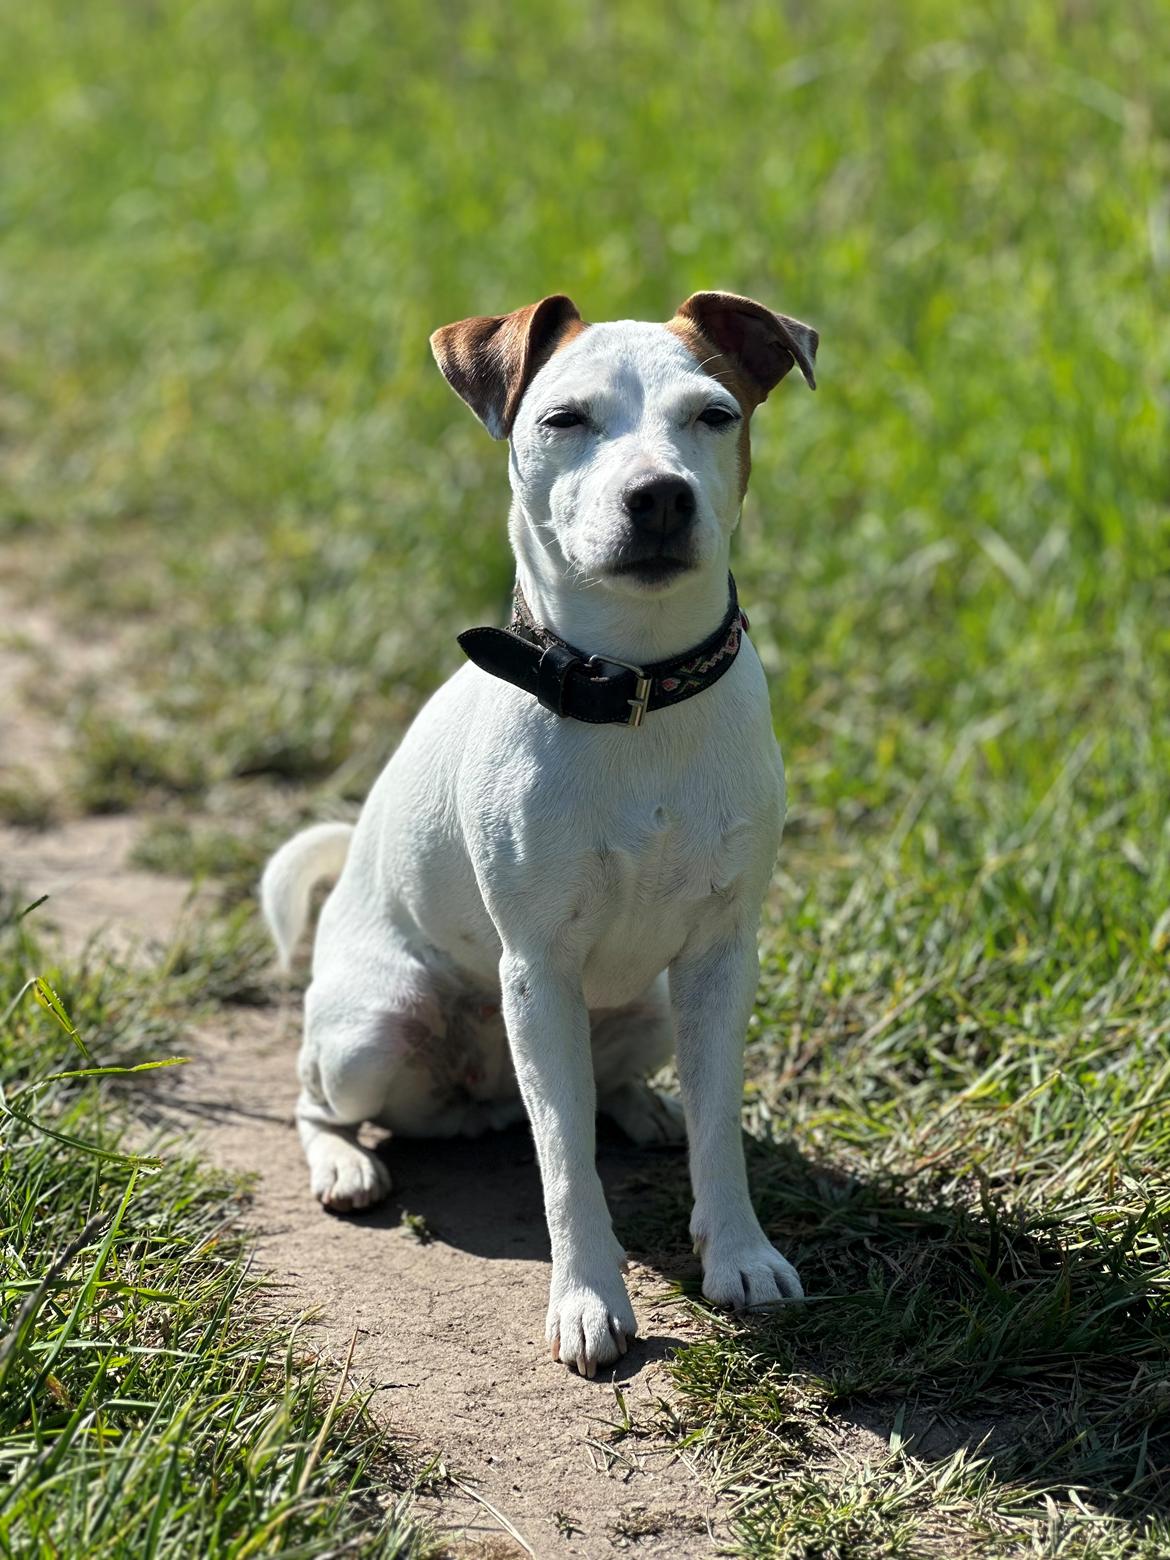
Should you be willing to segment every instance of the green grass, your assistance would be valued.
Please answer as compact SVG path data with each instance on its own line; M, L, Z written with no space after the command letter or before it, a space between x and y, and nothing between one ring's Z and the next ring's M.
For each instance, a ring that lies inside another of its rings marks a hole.
M411 1476L367 1417L363 1401L336 1366L312 1356L309 1337L278 1313L247 1269L242 1186L201 1169L171 1141L146 1142L130 1111L133 1093L112 1091L171 1055L181 1028L181 983L110 967L51 971L51 982L80 1041L33 997L27 971L44 968L41 955L7 906L0 922L0 1251L0 1555L15 1557L309 1556L338 1551L389 1558L430 1552L403 1510Z
M154 10L107 4L14 12L0 69L0 535L13 568L75 625L126 631L126 671L144 705L132 719L113 688L76 700L75 804L241 808L248 821L235 840L161 824L146 847L158 863L223 874L241 906L248 866L288 814L360 797L423 695L456 661L454 632L501 609L509 585L503 457L443 386L425 346L437 323L569 290L587 317L664 317L696 287L740 289L814 323L823 333L816 397L786 384L757 417L753 480L734 566L771 683L793 798L749 1057L760 1205L820 1298L802 1313L712 1332L678 1359L684 1423L742 1499L737 1538L746 1554L1159 1554L1167 1539L1166 1245L1170 1058L1170 537L1165 468L1170 347L1170 79L1161 6L844 6L577 4L185 3ZM851 1457L850 1413L893 1438L880 1468ZM931 1454L904 1431L948 1415L954 1449ZM228 943L216 989L246 988Z
M9 824L30 829L45 829L54 818L52 799L33 776L18 771L0 785L0 824Z

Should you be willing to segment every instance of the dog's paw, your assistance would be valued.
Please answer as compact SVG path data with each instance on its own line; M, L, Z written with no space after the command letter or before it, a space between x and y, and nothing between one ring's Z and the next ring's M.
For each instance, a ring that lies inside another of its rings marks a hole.
M804 1292L797 1272L784 1256L762 1237L751 1242L722 1249L709 1249L704 1255L703 1295L711 1303L738 1311L803 1299Z
M637 1324L623 1281L616 1271L611 1279L601 1283L567 1279L562 1287L554 1276L545 1333L554 1359L575 1367L581 1376L593 1378L599 1366L610 1365L627 1352L629 1341L636 1336Z
M606 1115L638 1146L683 1145L686 1140L686 1127L682 1104L673 1096L662 1093L642 1081L632 1081L621 1085L603 1097L599 1104L599 1111Z
M391 1178L384 1164L377 1157L349 1139L330 1132L323 1132L312 1142L308 1153L312 1192L326 1210L339 1213L359 1210L373 1205L385 1198L391 1189Z

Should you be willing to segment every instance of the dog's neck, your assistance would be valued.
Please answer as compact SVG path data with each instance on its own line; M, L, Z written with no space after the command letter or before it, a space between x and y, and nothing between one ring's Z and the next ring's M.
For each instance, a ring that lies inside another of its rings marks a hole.
M601 582L576 579L566 572L563 560L543 548L522 510L514 506L510 527L520 588L535 621L569 644L587 653L608 655L639 666L675 657L714 633L728 608L728 547L662 592L647 591L636 596L619 592Z

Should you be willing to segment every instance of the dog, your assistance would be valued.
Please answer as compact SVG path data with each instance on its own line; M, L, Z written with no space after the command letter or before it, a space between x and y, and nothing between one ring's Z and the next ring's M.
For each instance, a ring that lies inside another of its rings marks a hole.
M689 1143L694 1238L708 1301L738 1310L802 1296L798 1274L762 1231L749 1197L741 1135L744 1039L758 978L757 925L781 837L786 792L764 675L737 604L728 555L750 472L751 413L794 366L813 389L817 332L744 297L711 292L692 295L668 323L588 323L562 294L506 315L463 320L436 331L430 344L443 375L496 439L508 441L517 588L511 629L475 628L460 637L469 660L426 703L371 791L356 826L329 822L306 829L277 850L262 874L261 906L286 966L307 921L313 885L340 874L320 914L306 1003L297 1118L314 1194L327 1210L358 1210L383 1199L391 1188L385 1164L357 1141L363 1121L414 1137L480 1133L528 1117L541 1173L553 1262L546 1330L552 1356L590 1377L625 1353L638 1328L622 1276L625 1265L595 1165L595 1113L605 1113L637 1144ZM676 1055L682 1106L646 1081Z

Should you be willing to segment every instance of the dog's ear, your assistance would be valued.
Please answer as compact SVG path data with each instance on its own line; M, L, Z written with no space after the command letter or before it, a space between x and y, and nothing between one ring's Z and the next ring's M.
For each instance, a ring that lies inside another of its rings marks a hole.
M470 318L439 328L429 339L437 364L450 384L477 415L495 439L508 438L523 395L532 378L562 342L586 327L572 301L565 295L554 295L504 316Z
M676 320L697 329L720 354L731 360L746 380L757 401L762 401L795 364L811 389L815 389L814 361L819 339L816 330L792 318L772 312L752 299L727 293L703 292L691 295L677 310Z

